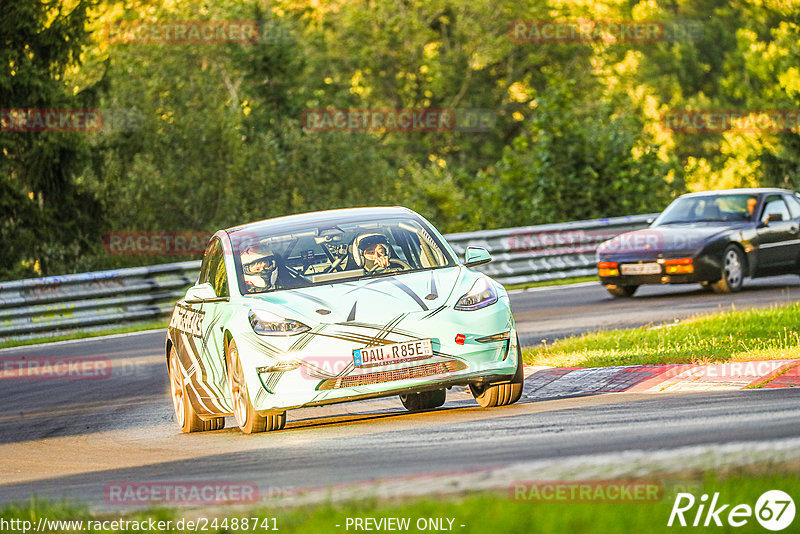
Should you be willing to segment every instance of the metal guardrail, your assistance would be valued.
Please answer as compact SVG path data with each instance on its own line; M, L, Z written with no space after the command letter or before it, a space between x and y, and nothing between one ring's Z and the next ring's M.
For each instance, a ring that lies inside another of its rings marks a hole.
M170 313L175 302L195 280L200 264L199 260L179 263L30 279L0 283L0 340L49 337L71 332L103 330L164 318ZM506 285L591 275L595 274L595 250L601 242L623 232L647 226L647 220L656 214L632 216L454 234L445 236L456 252L462 257L468 245L484 247L492 253L494 261L477 268Z
M596 274L595 252L600 243L621 233L646 227L657 214L640 215L620 217L465 233L450 234L445 237L458 254L463 256L467 246L476 246L488 249L493 257L493 262L476 268L505 285L518 284L592 275Z
M165 317L171 312L175 302L195 280L200 264L199 260L179 263L30 279L0 283L0 341L11 339L29 339L54 336L75 331L89 331L116 328Z

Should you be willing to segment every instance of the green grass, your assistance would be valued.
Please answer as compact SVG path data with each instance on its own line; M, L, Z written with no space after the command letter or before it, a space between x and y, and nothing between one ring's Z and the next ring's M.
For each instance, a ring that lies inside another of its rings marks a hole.
M681 363L707 364L737 361L800 358L800 302L789 305L760 310L734 311L695 317L678 323L629 329L597 332L560 340L550 345L525 350L523 355L525 362L537 365L572 367L598 367L626 365Z
M596 283L599 279L595 276L585 276L583 277L577 277L560 279L525 283L503 285L508 290L525 289L530 288L548 286L557 286L581 283L595 281Z
M80 332L76 332L52 337L20 340L9 340L0 342L0 348L24 346L43 343L50 343L59 341L80 339L134 332L156 329L166 329L169 322L168 318L164 320L144 322L132 325L100 331Z
M643 482L661 484L666 491L661 499L655 502L580 502L516 499L515 492L474 493L455 497L432 497L411 500L365 501L289 508L265 507L226 513L229 518L274 518L278 531L289 534L302 533L354 532L354 527L346 528L348 518L409 518L411 526L406 532L420 532L415 525L420 518L452 518L453 531L460 533L549 533L670 532L683 529L677 526L666 527L678 491L690 491L698 501L684 516L690 525L694 519L701 494L719 493L718 505L731 504L720 517L724 522L732 506L745 503L753 508L760 495L769 490L779 489L796 498L800 493L800 481L797 464L779 464L731 470L719 473L700 473L644 478ZM39 518L73 520L165 520L191 519L209 515L196 510L183 514L181 509L164 509L133 513L128 512L93 514L84 506L34 500L26 505L5 507L0 512L0 518L29 520L36 524ZM730 527L714 528L720 532L766 532L751 516L744 527L734 529ZM185 532L189 529L152 530L146 529L108 530L103 532ZM208 528L205 532L216 533L245 531L232 528L230 521L227 528ZM67 533L75 530L52 528L48 532ZM786 532L790 532L800 521L798 516ZM517 481L509 480L510 487Z

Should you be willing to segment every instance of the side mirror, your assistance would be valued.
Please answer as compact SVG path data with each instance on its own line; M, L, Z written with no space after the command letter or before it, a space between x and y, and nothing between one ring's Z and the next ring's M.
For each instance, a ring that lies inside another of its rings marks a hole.
M469 267L489 263L492 259L491 254L485 249L480 247L468 246L465 253L465 266Z
M217 296L211 284L206 282L192 287L187 292L184 301L189 304L198 304L203 302L221 300Z
M655 217L648 217L645 222L646 222L647 225L653 225L651 224L655 221Z

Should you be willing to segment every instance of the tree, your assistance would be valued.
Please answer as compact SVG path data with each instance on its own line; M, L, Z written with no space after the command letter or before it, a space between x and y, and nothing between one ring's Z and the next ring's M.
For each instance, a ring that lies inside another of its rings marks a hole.
M86 28L88 1L69 2L75 7L68 9L65 2L48 2L37 0L4 0L0 6L0 100L4 109L4 123L0 130L0 251L0 277L68 272L102 229L98 204L90 193L77 184L75 178L85 165L87 154L86 132L16 131L30 129L19 125L16 118L33 109L90 109L96 98L95 87L76 93L64 81L65 71L78 65L82 46L88 38Z
M574 91L574 82L556 79L551 80L549 88L537 101L536 112L526 126L526 130L507 147L496 167L487 170L483 176L489 192L488 203L495 208L484 215L491 226L512 226L549 223L658 211L665 206L679 187L666 181L671 166L658 158L658 148L642 134L642 124L634 110L610 101L588 101Z

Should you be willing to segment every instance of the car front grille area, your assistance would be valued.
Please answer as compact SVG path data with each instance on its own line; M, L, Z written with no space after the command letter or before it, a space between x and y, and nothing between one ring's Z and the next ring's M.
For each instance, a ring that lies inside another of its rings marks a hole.
M432 363L391 370L374 372L328 379L323 381L317 386L316 390L328 390L353 387L402 380L427 377L460 371L468 368L463 362L455 360Z

